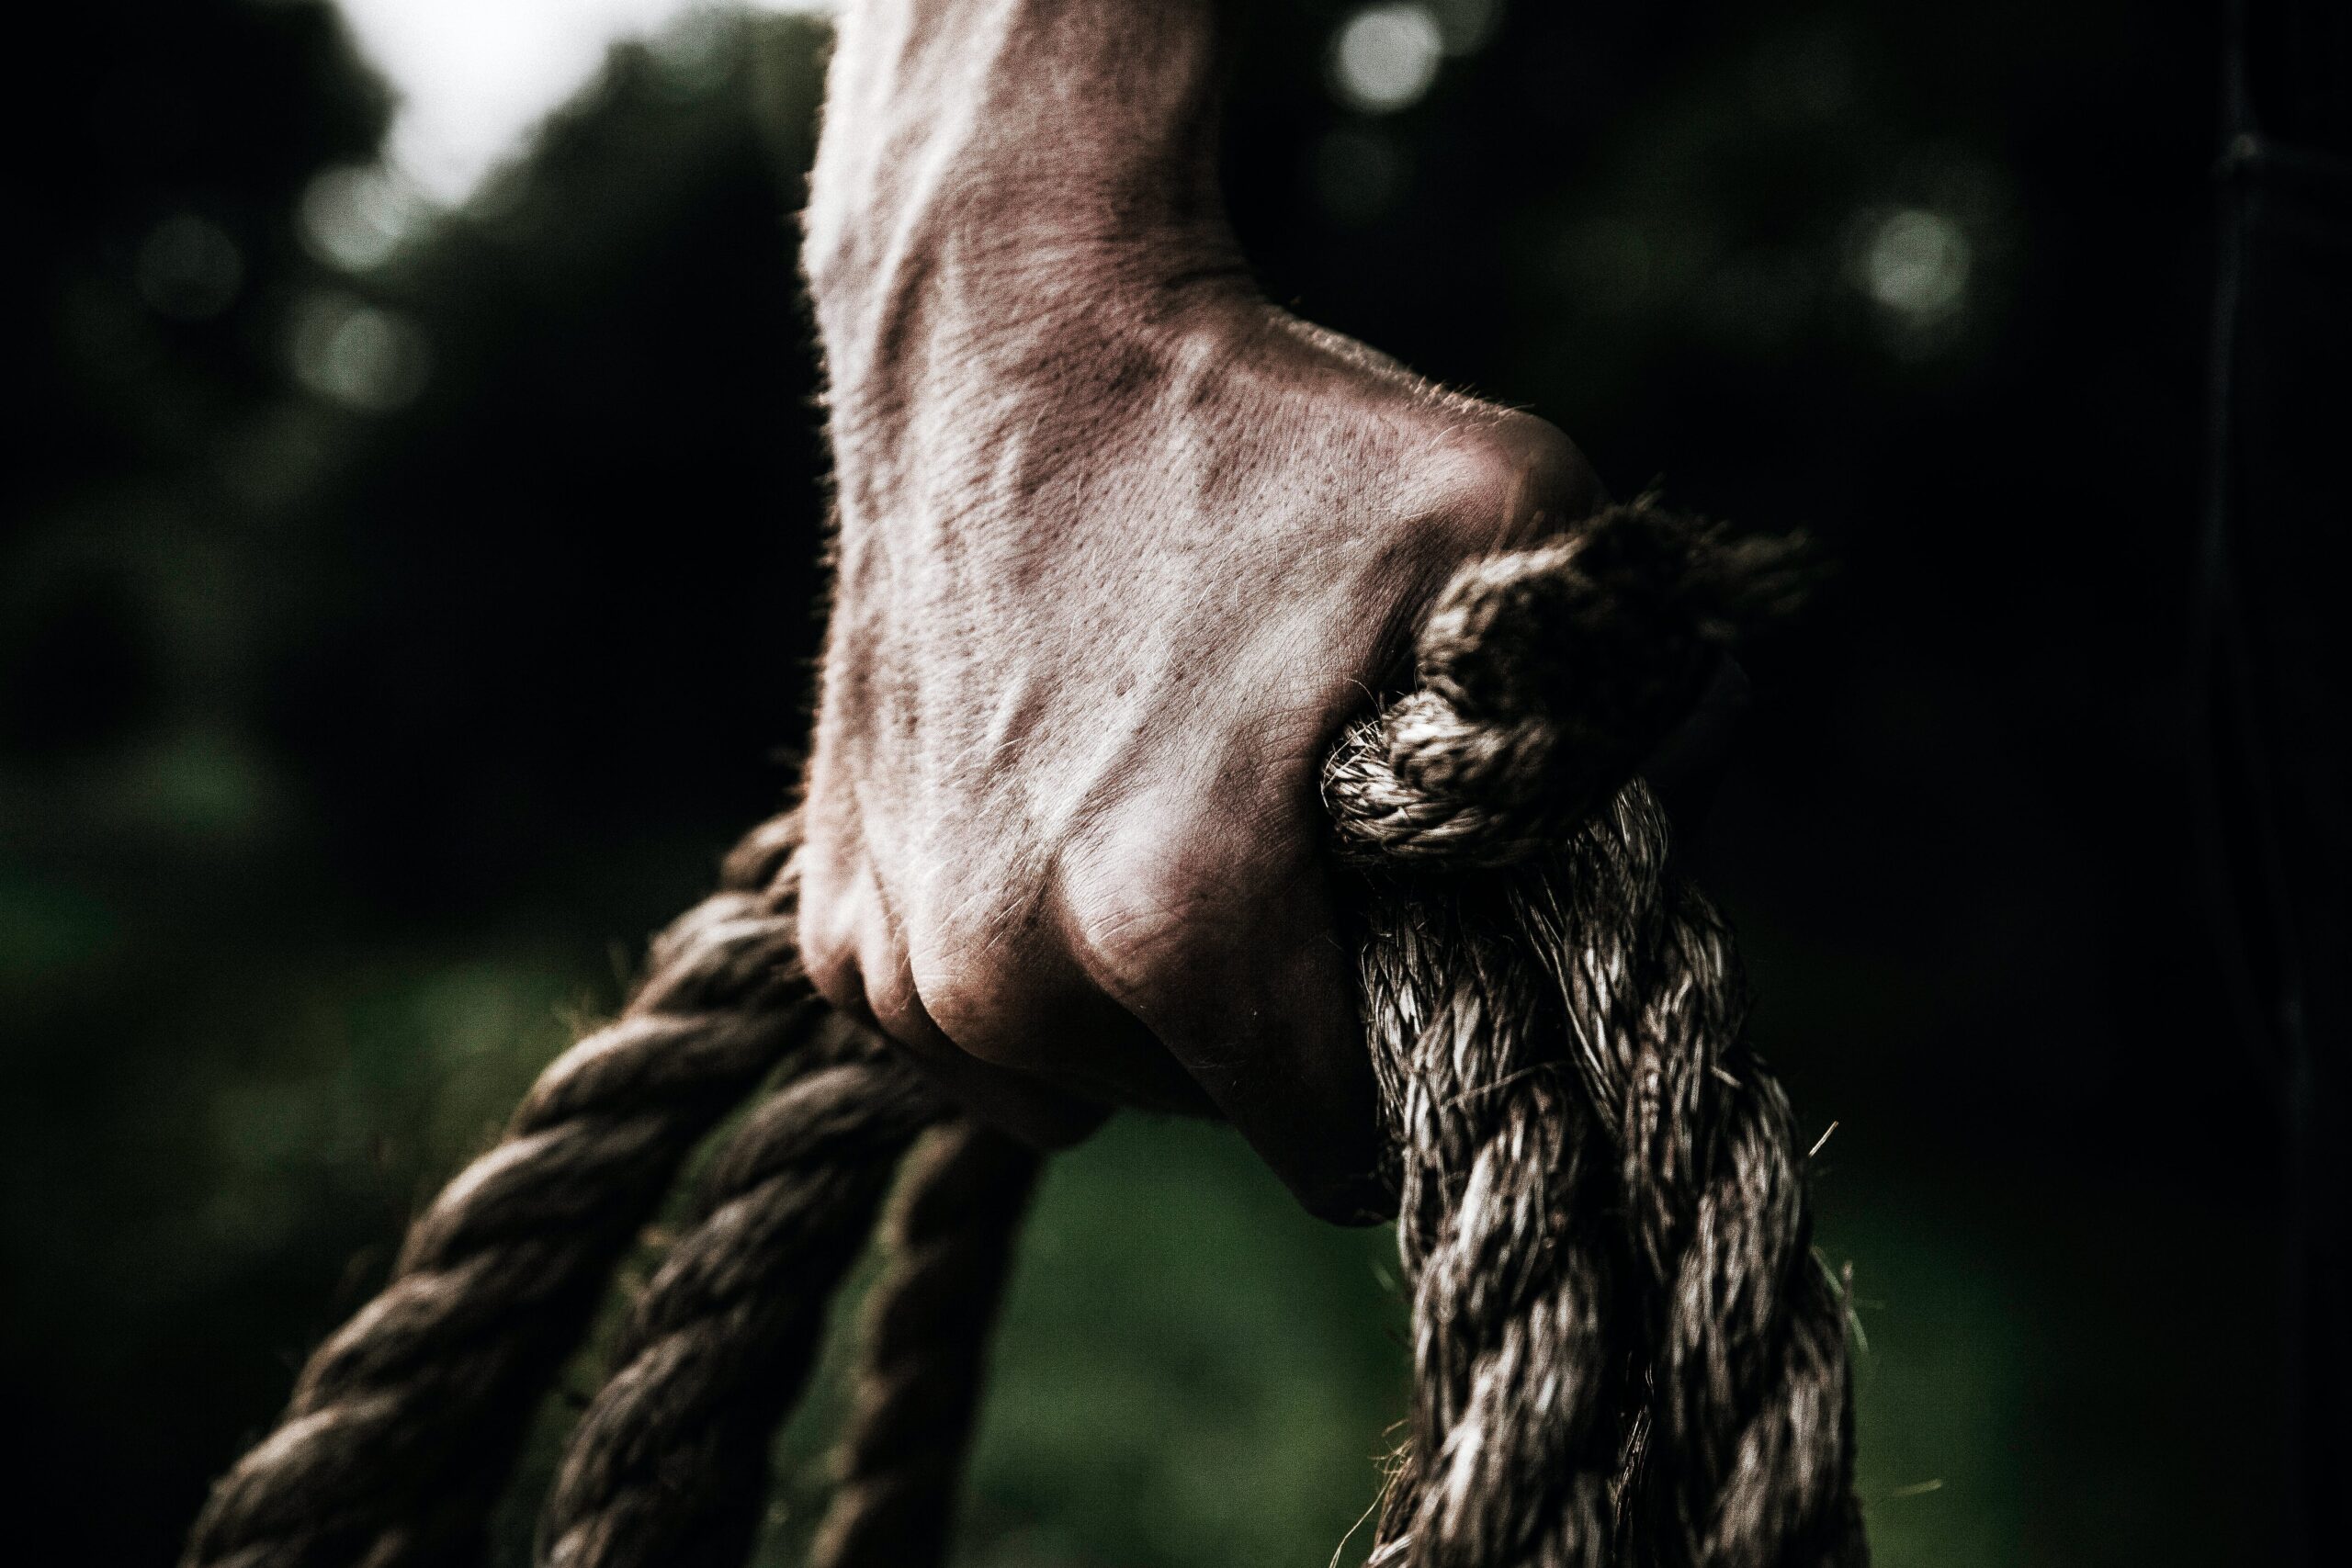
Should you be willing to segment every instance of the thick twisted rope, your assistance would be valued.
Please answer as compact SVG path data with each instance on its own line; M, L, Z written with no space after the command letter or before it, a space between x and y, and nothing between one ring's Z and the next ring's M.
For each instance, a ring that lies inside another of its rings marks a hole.
M1723 923L1700 894L1668 874L1667 822L1645 785L1619 782L1694 696L1721 643L1787 592L1786 568L1763 549L1640 504L1611 511L1568 541L1484 561L1458 575L1422 632L1418 690L1350 732L1326 771L1326 797L1351 855L1369 866L1362 964L1367 1029L1396 1148L1400 1251L1413 1297L1416 1390L1410 1445L1385 1505L1374 1562L1445 1568L1629 1562L1734 1568L1860 1564L1867 1557L1851 1489L1851 1427L1842 1303L1812 1258L1802 1160L1784 1097L1739 1038L1747 1000Z
M768 1438L806 1385L832 1292L862 1247L901 1153L922 1130L945 1113L944 1102L901 1062L872 1047L782 1089L761 1106L723 1151L706 1182L703 1221L675 1247L638 1303L608 1382L576 1427L541 1519L542 1561L555 1568L608 1568L643 1562L690 1568L740 1562L751 1546L766 1501Z
M891 1264L865 1303L856 1387L846 1429L835 1449L832 1499L810 1551L811 1568L936 1568L945 1562L965 1456L978 1405L989 1343L1023 1217L1041 1167L1037 1154L1004 1135L967 1121L933 1131L908 1161L885 1228Z
M1813 1258L1803 1157L1786 1097L1740 1036L1746 1000L1728 932L1716 910L1692 886L1667 879L1667 822L1647 791L1635 784L1571 845L1553 872L1513 896L1513 908L1572 1024L1577 1067L1616 1146L1632 1274L1652 1369L1626 1475L1627 1525L1658 1562L1745 1568L1860 1562L1863 1540L1851 1496L1851 1418L1842 1296Z
M729 860L719 891L680 919L654 942L649 971L617 1020L575 1044L546 1070L517 1111L502 1142L452 1181L412 1227L389 1284L310 1358L279 1425L217 1484L191 1535L184 1568L310 1568L453 1564L480 1555L481 1524L508 1475L531 1412L583 1331L619 1257L632 1243L694 1144L789 1051L819 1016L797 958L793 820L782 818L755 832Z
M1594 1568L1611 1562L1611 1488L1621 1449L1621 1325L1612 1311L1618 1269L1602 1215L1612 1183L1591 1118L1563 1063L1564 1042L1545 1032L1537 977L1480 912L1434 900L1368 899L1363 966L1369 1036L1397 1160L1399 1249L1411 1303L1414 1396L1407 1447L1386 1498L1373 1561L1465 1568Z
M1360 912L1366 1031L1383 1089L1414 1317L1412 1436L1384 1510L1374 1563L1419 1568L1859 1568L1866 1554L1851 1495L1850 1410L1839 1293L1811 1258L1804 1171L1785 1100L1739 1037L1746 998L1720 918L1668 868L1665 818L1630 772L1693 697L1732 633L1775 609L1790 586L1781 557L1642 505L1608 512L1568 540L1476 564L1458 575L1422 634L1418 688L1342 739L1324 784L1342 843L1368 874ZM392 1284L312 1359L284 1425L221 1483L197 1529L189 1564L387 1564L458 1561L473 1550L527 1415L686 1148L805 1032L807 987L792 948L791 818L764 827L730 863L727 888L667 932L630 1010L547 1073L501 1146L456 1180L413 1230ZM697 1568L741 1561L759 1523L769 1436L804 1385L825 1309L907 1145L944 1110L930 1091L850 1032L747 1120L706 1183L705 1213L639 1302L612 1379L577 1429L541 1525L544 1557L563 1568ZM916 1167L894 1224L902 1256L870 1310L867 1370L817 1552L822 1568L938 1561L989 1321L1033 1167L1029 1158L960 1125Z
M1657 509L1647 499L1607 510L1562 540L1487 557L1459 569L1425 621L1417 643L1416 687L1351 729L1325 763L1324 798L1346 850L1364 864L1464 869L1511 865L1559 847L1632 776L1671 724L1690 710L1726 649L1739 634L1792 608L1802 582L1786 542L1734 536L1719 525Z

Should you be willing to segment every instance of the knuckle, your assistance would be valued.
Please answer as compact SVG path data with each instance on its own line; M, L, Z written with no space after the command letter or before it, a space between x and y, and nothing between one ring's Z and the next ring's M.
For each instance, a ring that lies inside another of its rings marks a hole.
M1007 1009L1000 982L971 965L939 954L925 958L918 952L910 957L909 987L932 1025L963 1055L997 1066L1019 1066L1019 1032L1006 1023Z
M861 944L858 915L848 889L818 866L805 872L798 912L797 937L803 967L814 989L834 1008L856 1015L867 1007L859 958Z
M901 946L885 936L869 944L861 953L859 964L866 1004L879 1030L901 1044L919 1049L931 1042L930 1019L911 976Z
M1077 963L1093 985L1149 1024L1170 998L1211 983L1219 933L1230 926L1237 904L1246 908L1243 868L1223 857L1212 835L1164 830L1098 863L1071 898Z
M995 924L984 917L930 914L910 918L906 968L910 987L931 1025L962 1054L989 1065L1017 1068L1029 1066L1032 1011L1022 994L1018 961L994 935Z
M871 1016L861 973L853 954L849 950L804 950L804 964L811 987L834 1010L855 1019Z
M1468 553L1489 549L1550 535L1595 509L1602 499L1602 489L1589 461L1572 441L1550 422L1519 411L1498 410L1487 421L1454 433L1449 441L1443 493L1427 520L1442 539Z
M1028 1032L1015 1024L1009 1011L989 1005L984 994L958 989L933 1006L935 1021L942 1011L949 1014L938 1026L962 1055L990 1066L1027 1073L1042 1070Z

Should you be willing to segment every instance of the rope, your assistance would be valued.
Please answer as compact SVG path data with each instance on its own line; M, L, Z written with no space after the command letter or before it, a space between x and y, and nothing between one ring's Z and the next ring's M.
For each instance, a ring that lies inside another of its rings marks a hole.
M583 1332L610 1276L697 1140L795 1046L818 1017L795 946L797 882L787 860L797 827L788 817L764 825L729 856L720 888L655 940L647 974L618 1019L576 1043L541 1074L498 1145L466 1168L413 1224L388 1285L311 1356L275 1430L218 1483L191 1533L183 1568L309 1568L447 1564L479 1557L483 1521L509 1474L531 1413Z
M1517 897L1523 930L1572 1020L1578 1069L1619 1149L1623 1207L1653 1371L1624 1483L1634 1530L1664 1562L1735 1568L1860 1563L1867 1556L1851 1490L1852 1422L1843 1292L1814 1257L1801 1144L1785 1095L1739 1033L1747 1000L1724 921L1697 889L1665 878L1666 821L1646 791L1635 785L1572 848L1565 866Z
M786 1087L764 1102L724 1150L706 1183L703 1222L673 1249L637 1304L609 1379L575 1429L541 1520L542 1561L554 1568L619 1568L619 1564L719 1565L744 1560L766 1502L768 1438L807 1383L831 1295L862 1247L898 1159L910 1140L945 1110L934 1093L898 1059L873 1048Z
M1745 989L1721 917L1669 868L1666 818L1634 771L1695 697L1735 635L1782 609L1793 588L1787 553L1637 503L1603 513L1566 540L1475 563L1457 575L1421 633L1415 689L1345 734L1325 769L1325 802L1363 884L1356 909L1367 1039L1381 1086L1413 1321L1414 1405L1372 1559L1381 1568L1862 1568L1841 1292L1812 1258L1804 1172L1785 1097L1741 1038ZM637 1303L608 1382L575 1430L541 1522L549 1568L717 1568L743 1560L761 1520L770 1435L805 1386L829 1299L855 1256L904 1150L946 1110L909 1071L854 1030L798 1049L810 1010L793 943L792 818L763 827L730 861L724 889L666 932L628 1011L548 1069L501 1145L461 1175L415 1225L391 1284L312 1358L280 1428L222 1481L197 1527L187 1567L442 1563L473 1553L526 1419L685 1151L789 1051L799 1070L744 1122L704 1182L702 1214ZM890 1224L898 1258L869 1307L860 1391L814 1555L820 1568L939 1562L993 1313L1035 1162L992 1134L950 1121L911 1164Z
M1349 853L1367 867L1361 968L1369 1039L1396 1148L1400 1254L1413 1301L1416 1388L1409 1450L1392 1481L1372 1562L1432 1568L1654 1562L1671 1568L1849 1568L1868 1556L1851 1492L1851 1420L1841 1295L1812 1258L1803 1161L1784 1095L1739 1036L1747 1003L1725 926L1701 894L1669 874L1665 816L1640 781L1611 787L1694 697L1721 646L1791 592L1786 556L1639 503L1610 511L1568 541L1489 559L1457 576L1420 636L1417 691L1351 730L1326 770L1326 797Z
M1012 1247L1039 1168L1038 1156L1011 1139L967 1122L934 1131L909 1160L887 1227L893 1262L866 1302L854 1404L835 1455L832 1498L809 1555L814 1568L935 1568L945 1561L965 1453L978 1408L988 1343L1012 1259Z
M1364 974L1373 1050L1398 1158L1398 1247L1412 1311L1414 1391L1408 1446L1385 1500L1372 1562L1503 1568L1522 1562L1584 1568L1611 1562L1611 1485L1621 1446L1613 1258L1600 1216L1613 1183L1589 1114L1561 1066L1564 1042L1521 1021L1544 1020L1533 978L1476 912L1394 900L1368 908Z

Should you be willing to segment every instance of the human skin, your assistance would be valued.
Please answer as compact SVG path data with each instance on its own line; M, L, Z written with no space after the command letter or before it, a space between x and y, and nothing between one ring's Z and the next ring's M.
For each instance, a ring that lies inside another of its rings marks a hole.
M1316 789L1319 762L1341 727L1395 681L1417 616L1460 560L1561 527L1598 502L1592 472L1565 435L1536 418L1436 388L1374 351L1276 310L1254 289L1224 216L1215 169L1216 19L1209 0L854 0L841 20L806 222L805 264L824 355L838 511L836 581L806 795L801 942L819 990L875 1022L978 1112L1048 1146L1082 1137L1110 1105L1207 1111L1227 1117L1312 1212L1343 1221L1377 1214L1374 1106Z

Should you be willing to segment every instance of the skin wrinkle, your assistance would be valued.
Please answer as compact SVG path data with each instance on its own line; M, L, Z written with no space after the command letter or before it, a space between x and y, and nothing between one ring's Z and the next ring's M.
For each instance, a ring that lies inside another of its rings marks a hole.
M933 6L864 0L842 17L807 221L805 263L827 365L841 564L807 788L810 973L828 996L853 1003L879 974L878 1011L936 1063L944 1046L1012 1071L964 1083L979 1111L1020 1126L1041 1082L1135 1102L1165 1102L1171 1073L1188 1069L1310 1205L1350 1215L1374 1198L1372 1100L1317 850L1317 761L1369 690L1387 685L1418 609L1464 556L1573 513L1593 489L1571 446L1541 423L1419 381L1385 355L1277 311L1248 288L1215 190L1215 9L1199 0L1132 6L1089 0Z

